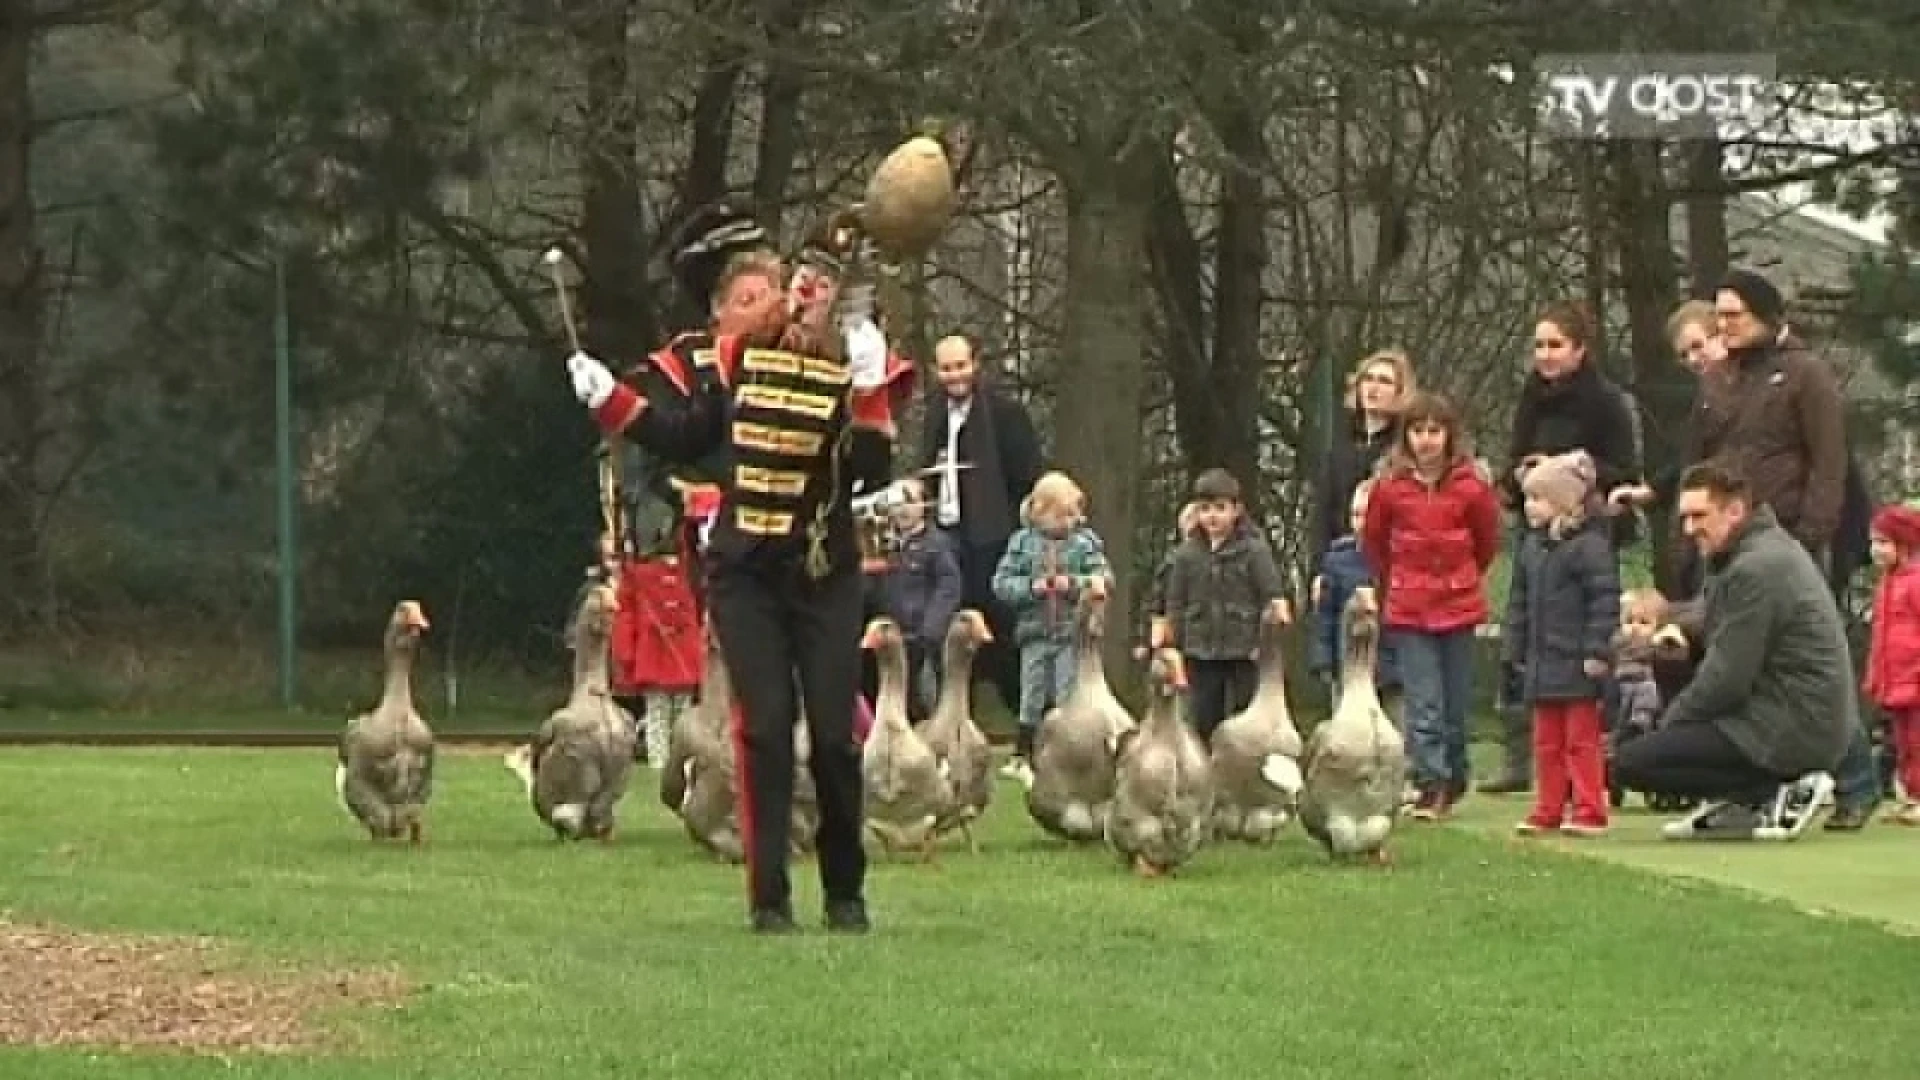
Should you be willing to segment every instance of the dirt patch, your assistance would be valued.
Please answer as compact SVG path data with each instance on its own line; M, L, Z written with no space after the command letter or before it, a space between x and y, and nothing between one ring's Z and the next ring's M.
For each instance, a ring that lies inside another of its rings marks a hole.
M314 1013L332 1007L398 1005L408 986L397 975L373 973L326 974L240 971L219 962L213 940L82 933L50 927L18 924L0 914L0 1044L170 1050L221 1053L248 1052L280 1053L322 1048L328 1040L314 1024Z

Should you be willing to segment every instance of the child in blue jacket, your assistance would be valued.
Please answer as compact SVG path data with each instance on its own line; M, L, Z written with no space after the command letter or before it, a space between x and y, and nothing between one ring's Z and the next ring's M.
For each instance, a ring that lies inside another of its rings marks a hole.
M1047 711L1065 701L1076 673L1076 613L1081 595L1090 589L1103 594L1112 586L1112 575L1100 537L1084 522L1084 494L1065 473L1051 472L1041 477L1022 506L1023 525L1011 538L993 575L993 593L1016 619L1015 640L1020 656L1021 693L1016 756L1007 768L1016 774L1029 765L1039 724Z
M1354 591L1361 586L1376 586L1373 572L1360 548L1358 537L1365 516L1372 485L1369 480L1356 488L1350 508L1350 532L1333 540L1321 558L1321 575L1314 598L1314 631L1310 647L1309 671L1330 682L1334 700L1337 706L1343 667L1341 643L1341 614ZM1397 699L1401 684L1391 634L1380 645L1375 671L1375 683L1390 714L1398 721Z

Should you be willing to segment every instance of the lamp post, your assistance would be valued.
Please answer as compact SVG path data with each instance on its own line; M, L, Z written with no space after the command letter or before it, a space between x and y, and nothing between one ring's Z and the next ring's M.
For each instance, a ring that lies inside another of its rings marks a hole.
M291 355L284 255L276 255L274 262L274 297L273 340L275 373L276 482L279 597L279 689L282 708L293 710L296 698L296 601L295 472L293 446Z

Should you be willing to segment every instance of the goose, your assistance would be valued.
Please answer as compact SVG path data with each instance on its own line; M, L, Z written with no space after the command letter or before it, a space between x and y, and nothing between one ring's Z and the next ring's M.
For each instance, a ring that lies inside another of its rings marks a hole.
M1143 877L1164 876L1191 860L1204 843L1212 814L1216 787L1206 746L1184 719L1185 671L1180 653L1170 647L1156 650L1150 663L1149 702L1140 727L1122 736L1116 767L1115 792L1106 830L1108 842L1122 860Z
M861 752L866 829L887 853L918 848L926 861L935 858L938 821L950 812L954 799L946 765L911 726L907 709L906 648L902 631L890 618L882 617L870 621L861 646L875 651L880 672L873 728Z
M745 847L738 816L738 794L731 726L734 698L730 675L716 637L709 628L699 703L682 713L671 734L667 763L661 773L661 798L679 816L689 837L715 857L735 865L745 861Z
M1212 740L1212 765L1219 788L1212 827L1216 836L1270 844L1289 820L1303 785L1298 759L1302 751L1302 739L1292 719L1287 699L1282 610L1274 607L1262 618L1258 685L1246 708L1220 725Z
M945 765L954 796L949 814L942 818L938 828L943 834L958 828L964 836L971 854L980 851L971 826L982 816L991 801L995 785L992 768L993 754L990 743L975 721L971 709L971 683L974 658L980 647L994 640L983 613L973 609L960 610L951 623L943 645L942 685L934 707L920 729L923 740Z
M710 628L705 632L703 667L698 702L679 712L668 730L666 752L660 763L658 794L661 804L674 814L683 814L689 786L694 772L704 762L708 764L723 754L730 760L729 724L733 700L731 686L715 635Z
M570 630L575 669L570 697L541 726L531 744L509 759L509 765L523 781L535 812L561 840L593 838L606 842L613 838L616 805L626 792L634 765L637 730L631 714L612 700L608 654L618 602L612 584L598 584L584 591Z
M1299 814L1302 827L1336 859L1365 857L1382 866L1391 862L1386 846L1398 815L1408 767L1403 737L1382 708L1374 682L1375 661L1381 637L1380 611L1374 588L1356 588L1343 613L1344 654L1341 699L1335 711L1308 739L1302 761L1304 782Z
M431 798L436 745L433 732L418 713L411 691L411 671L421 637L431 626L419 601L405 600L396 605L389 618L383 641L385 669L383 694L373 709L352 719L338 742L335 787L342 804L377 840L404 839L415 846L424 842L424 809Z
M1083 591L1076 612L1077 671L1074 684L1065 701L1045 715L1036 734L1031 771L1022 775L1028 813L1046 832L1079 843L1097 843L1105 838L1107 812L1113 795L1115 753L1119 739L1136 725L1113 693L1105 677L1100 648L1104 636L1105 590L1097 580L1094 587Z

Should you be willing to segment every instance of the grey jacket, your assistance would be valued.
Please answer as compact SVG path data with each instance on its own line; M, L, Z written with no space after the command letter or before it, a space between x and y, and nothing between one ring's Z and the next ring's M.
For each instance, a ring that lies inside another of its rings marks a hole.
M1785 778L1836 766L1858 721L1849 650L1842 621L1823 574L1806 551L1778 522L1770 508L1756 508L1722 553L1710 559L1702 599L1701 638L1703 657L1690 683L1673 699L1666 716L1667 724L1712 722L1753 762Z
M1212 660L1251 658L1259 645L1262 612L1270 602L1284 595L1284 585L1269 544L1244 518L1232 534L1215 550L1203 535L1190 536L1176 551L1167 575L1164 605L1176 647L1188 658Z
M1507 663L1520 667L1523 700L1530 702L1597 700L1603 696L1603 682L1583 670L1588 659L1611 665L1612 635L1618 624L1621 587L1609 521L1595 517L1557 541L1541 528L1523 532L1512 568L1506 619L1502 634Z

